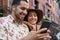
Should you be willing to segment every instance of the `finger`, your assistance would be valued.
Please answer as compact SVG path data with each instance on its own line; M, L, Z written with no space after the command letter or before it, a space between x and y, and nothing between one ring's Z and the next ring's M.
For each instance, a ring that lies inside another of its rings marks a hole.
M39 39L42 38L51 38L51 36L43 36L39 37Z
M41 36L39 37L44 38L51 38L51 36L47 33L45 34L41 34Z
M39 33L40 33L46 30L47 30L47 28L43 28L38 31L36 32Z
M28 22L27 21L23 21L23 23L28 24Z
M27 26L28 24L28 27L32 30L33 29L33 25L28 22L24 21L23 21Z
M37 34L38 37L42 36L46 36L50 34L46 33L43 33L45 34Z
M51 32L48 28L47 33L51 33Z
M25 22L28 26L33 27L33 25L28 22Z
M47 40L47 38L42 38L45 40Z

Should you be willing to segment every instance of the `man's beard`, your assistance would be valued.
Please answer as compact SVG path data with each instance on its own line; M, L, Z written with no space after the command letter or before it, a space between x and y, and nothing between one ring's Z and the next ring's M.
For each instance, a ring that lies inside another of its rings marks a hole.
M15 15L17 20L19 20L19 23L22 24L23 20L24 19L20 19L22 18L18 16L20 15L15 14L17 15Z

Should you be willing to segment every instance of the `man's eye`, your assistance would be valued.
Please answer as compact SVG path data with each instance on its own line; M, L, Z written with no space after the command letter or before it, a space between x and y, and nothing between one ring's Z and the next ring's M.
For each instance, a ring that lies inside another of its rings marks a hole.
M22 14L25 15L27 14Z
M24 9L26 8L22 7L19 9L26 10Z

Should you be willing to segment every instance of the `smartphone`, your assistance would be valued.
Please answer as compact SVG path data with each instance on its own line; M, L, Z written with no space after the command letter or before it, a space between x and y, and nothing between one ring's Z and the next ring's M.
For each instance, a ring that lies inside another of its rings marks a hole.
M49 21L43 21L40 29L45 28L49 29L51 26L51 22ZM47 33L47 30L44 31L40 33Z

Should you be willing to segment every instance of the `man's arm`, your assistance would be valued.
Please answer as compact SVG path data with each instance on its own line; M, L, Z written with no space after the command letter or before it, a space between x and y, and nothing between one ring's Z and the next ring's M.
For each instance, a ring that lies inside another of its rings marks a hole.
M44 38L42 39L46 38L50 38L49 34L47 33L41 34L40 32L47 30L46 28L42 28L44 29L40 29L39 31L33 31L29 32L29 34L25 37L20 40L38 40Z

